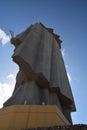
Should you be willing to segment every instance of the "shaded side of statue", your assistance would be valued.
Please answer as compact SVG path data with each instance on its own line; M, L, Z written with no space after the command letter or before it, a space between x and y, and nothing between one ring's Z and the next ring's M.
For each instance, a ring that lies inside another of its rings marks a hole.
M21 104L25 104L42 105L57 105L64 114L69 121L71 122L71 115L70 115L72 111L75 111L75 106L73 98L72 93L68 79L64 63L61 53L61 42L62 42L59 38L59 36L53 33L53 29L45 27L42 23L37 23L33 25L32 25L23 32L16 36L11 38L11 42L15 47L14 53L12 57L14 62L18 64L19 68L19 71L16 77L16 82L14 91L11 98L7 100L4 104L4 108L6 106Z

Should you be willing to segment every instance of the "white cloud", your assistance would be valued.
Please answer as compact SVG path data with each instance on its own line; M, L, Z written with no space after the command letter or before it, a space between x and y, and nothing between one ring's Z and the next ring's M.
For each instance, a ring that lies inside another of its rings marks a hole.
M68 71L67 73L67 77L68 75L69 82L71 82L71 77Z
M68 71L67 72L68 66L69 65L65 64L66 69L69 82L71 82L71 80L72 80L70 75ZM61 53L62 51L63 60L65 57L65 53L66 55L65 50L66 49L62 49Z
M0 83L0 109L2 107L4 102L11 96L14 89L15 83L15 75L13 74L9 74L7 77L7 81L4 83Z
M16 77L14 76L16 75L10 74L6 77L9 79L12 79Z
M0 29L0 40L2 44L3 45L7 44L10 40L10 39L9 35L6 34L4 30Z
M65 49L62 49L61 53L62 51L62 55L64 59L65 53Z

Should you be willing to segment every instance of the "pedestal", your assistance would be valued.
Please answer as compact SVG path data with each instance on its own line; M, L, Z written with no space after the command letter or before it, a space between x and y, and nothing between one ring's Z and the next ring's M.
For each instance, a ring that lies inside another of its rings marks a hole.
M46 127L60 125L70 125L70 124L67 119L66 119L62 113L58 108L57 106L53 105L14 105L12 106L6 107L1 109L0 112L0 130L2 129L3 130L14 130L18 129L17 130L29 128Z

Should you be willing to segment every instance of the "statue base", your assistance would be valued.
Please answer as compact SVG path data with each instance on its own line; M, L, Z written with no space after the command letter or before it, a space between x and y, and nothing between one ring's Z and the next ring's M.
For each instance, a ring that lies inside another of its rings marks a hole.
M0 110L0 130L2 129L4 130L8 129L7 130L25 129L29 128L46 127L60 125L60 126L65 125L70 125L69 121L68 121L62 113L57 106L53 105L14 105L12 106L5 107L1 109Z

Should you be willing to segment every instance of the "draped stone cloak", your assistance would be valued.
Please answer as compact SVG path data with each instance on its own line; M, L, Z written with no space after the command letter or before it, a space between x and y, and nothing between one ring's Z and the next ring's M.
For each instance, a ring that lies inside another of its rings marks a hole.
M73 98L72 93L68 79L64 63L61 52L61 41L59 38L59 36L53 33L53 29L49 28L46 28L43 24L39 23L35 23L37 24L32 25L23 32L18 35L14 38L11 39L12 44L16 45L15 46L15 48L13 56L12 56L14 61L18 64L20 69L17 76L16 80L17 80L15 91L14 90L13 96L14 96L16 92L16 88L19 86L18 83L21 79L23 84L29 81L34 81L36 82L32 84L35 86L35 83L38 85L37 89L40 88L39 92L38 92L37 91L35 87L34 88L33 91L35 91L35 93L38 93L37 96L43 89L45 93L44 99L46 96L53 100L54 103L55 105L58 99L60 103L60 106L63 106L67 108L71 111L75 111L75 106ZM45 103L48 104L53 104L49 102L49 103L44 100ZM29 82L28 86L32 86L30 82ZM57 96L56 97L56 99L54 95L52 98L52 94ZM48 90L48 94L47 92Z

